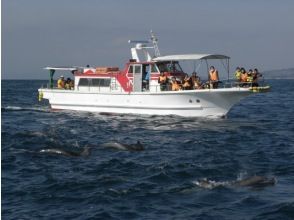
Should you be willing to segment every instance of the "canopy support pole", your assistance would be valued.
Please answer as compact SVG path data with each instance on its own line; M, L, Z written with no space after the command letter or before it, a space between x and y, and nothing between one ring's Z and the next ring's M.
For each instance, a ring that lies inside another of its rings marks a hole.
M55 70L54 69L50 69L49 71L50 75L50 80L49 84L51 89L53 89L54 85L53 77L55 72Z
M227 81L229 81L229 80L230 76L229 78L230 67L229 63L230 59L227 59L227 69L228 77Z
M207 59L205 59L207 69L208 79L209 81L210 79L209 72L209 68Z

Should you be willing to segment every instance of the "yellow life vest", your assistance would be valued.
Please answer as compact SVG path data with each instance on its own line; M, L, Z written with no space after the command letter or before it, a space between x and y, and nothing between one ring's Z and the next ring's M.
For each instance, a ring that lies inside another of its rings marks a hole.
M64 81L61 79L60 78L57 82L57 87L60 88L64 88Z
M253 77L250 75L248 75L247 78L247 82L253 82Z
M241 71L236 71L235 74L236 79L239 80L241 79Z

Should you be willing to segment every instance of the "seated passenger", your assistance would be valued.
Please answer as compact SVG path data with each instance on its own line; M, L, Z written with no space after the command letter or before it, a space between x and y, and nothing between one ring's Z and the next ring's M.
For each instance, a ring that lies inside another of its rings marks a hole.
M71 80L72 79L68 78L67 79L65 82L65 89L71 89Z
M244 87L245 86L247 85L247 79L248 75L245 69L243 68L242 67L240 71L241 71L240 83L241 82L240 86Z
M197 76L196 81L194 83L193 88L196 89L203 89L204 87L204 85L203 85L199 76Z
M160 90L162 91L166 91L167 89L167 78L164 73L165 72L161 72L159 78L158 77L158 82L160 85Z
M57 82L57 88L62 89L64 89L65 85L64 77L61 75Z
M175 77L172 77L171 85L172 91L178 91L182 88L181 87L177 81Z
M247 74L247 78L248 86L251 86L253 79L252 75L253 73L252 69L249 69L248 73Z
M238 82L242 81L241 80L241 73L242 75L240 67L237 67L235 73L235 77Z
M184 90L190 90L192 87L192 81L188 74L185 74L185 76L182 82L182 86Z
M218 72L214 67L215 66L211 66L209 72L209 76L210 88L217 88L218 86L219 79Z

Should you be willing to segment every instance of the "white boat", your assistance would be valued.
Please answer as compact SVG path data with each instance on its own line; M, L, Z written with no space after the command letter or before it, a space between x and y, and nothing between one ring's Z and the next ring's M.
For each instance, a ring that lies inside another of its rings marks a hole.
M161 91L158 79L160 72L164 72L167 78L175 77L178 79L182 78L185 74L180 65L180 61L205 61L208 68L208 61L213 60L221 60L227 67L227 73L229 73L229 57L224 55L214 54L189 54L160 56L156 38L151 31L151 41L129 41L129 43L134 43L135 47L131 48L132 59L127 62L125 67L122 71L117 67L46 67L45 69L50 71L50 81L46 88L39 88L39 99L48 99L52 109L62 109L106 113L133 114L162 115L176 115L188 117L222 117L226 115L231 108L243 98L255 92L266 91L270 87L240 87L238 83L222 83L223 87L213 88L207 86L202 89L198 89L171 91L168 85L166 91ZM70 89L61 89L54 87L53 75L57 71L72 71L74 78L74 87ZM153 48L155 52L153 57L149 52L149 48ZM153 43L152 47L146 45L149 43Z

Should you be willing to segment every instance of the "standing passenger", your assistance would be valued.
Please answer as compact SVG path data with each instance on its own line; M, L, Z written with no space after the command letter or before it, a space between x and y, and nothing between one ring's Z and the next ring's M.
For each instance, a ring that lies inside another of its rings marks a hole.
M218 86L219 79L218 72L214 67L215 66L211 66L209 72L209 76L210 88L217 88Z

